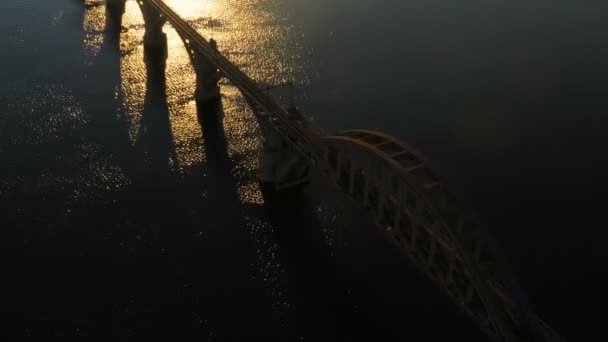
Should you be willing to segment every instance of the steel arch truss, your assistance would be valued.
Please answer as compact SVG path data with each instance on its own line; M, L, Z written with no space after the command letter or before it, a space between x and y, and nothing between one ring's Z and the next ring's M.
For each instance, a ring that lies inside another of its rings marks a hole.
M528 309L524 301L519 299L520 292L513 276L502 256L474 218L446 188L444 183L429 162L415 150L398 139L382 133L365 130L354 130L323 138L325 171L340 188L369 212L377 225L422 271L495 341L518 341L527 340L529 323L537 319ZM533 323L536 328L541 324Z

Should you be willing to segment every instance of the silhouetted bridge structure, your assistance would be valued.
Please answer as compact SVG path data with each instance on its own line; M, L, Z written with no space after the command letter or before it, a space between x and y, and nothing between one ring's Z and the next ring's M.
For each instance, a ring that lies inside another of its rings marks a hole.
M333 135L327 135L301 116L295 108L284 109L250 78L218 51L214 41L208 41L161 0L138 0L145 22L144 46L148 49L166 49L166 37L162 30L164 23L169 22L184 42L197 76L196 101L200 104L220 99L218 80L223 76L239 89L251 107L264 133L264 142L260 157L259 180L273 185L280 190L305 183L312 167L327 177L370 214L378 228L467 315L494 341L564 341L531 310L510 266L486 231L448 188L432 164L413 148L396 138L383 133L367 130L352 130ZM107 6L124 7L124 0L107 0Z

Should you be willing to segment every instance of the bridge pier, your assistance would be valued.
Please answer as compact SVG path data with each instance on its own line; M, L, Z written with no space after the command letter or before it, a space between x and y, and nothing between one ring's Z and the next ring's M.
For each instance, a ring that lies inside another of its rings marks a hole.
M117 41L119 41L122 24L122 18L125 11L125 0L106 0L106 28L112 37Z
M145 58L149 58L151 57L166 60L168 52L167 41L167 36L162 30L166 20L156 9L152 7L146 2L138 2L144 19L145 26L145 30L143 42Z
M125 10L125 1L127 0L106 0L106 7L111 14L113 15L118 14L122 16Z
M310 183L310 170L311 162L289 143L278 133L276 129L267 125L261 125L264 138L263 147L260 153L259 161L258 180L263 185L269 185L274 191L280 191L298 187ZM292 115L300 115L296 108L291 108L287 111ZM251 107L256 110L255 106Z
M189 51L192 64L196 74L196 83L195 98L198 105L206 105L217 101L222 97L218 83L222 76L216 65L201 53L194 49L190 48L189 44L186 44ZM217 43L211 38L210 43L215 50L217 50Z

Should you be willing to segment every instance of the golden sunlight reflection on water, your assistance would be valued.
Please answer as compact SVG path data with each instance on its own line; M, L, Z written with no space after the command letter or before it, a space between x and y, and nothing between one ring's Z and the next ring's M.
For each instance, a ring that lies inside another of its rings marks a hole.
M277 14L278 2L273 0L165 0L171 6L206 38L214 38L218 43L220 50L251 77L262 85L278 84L293 80L303 83L306 75L295 40L294 28L285 24ZM182 174L194 172L197 167L204 164L205 156L201 129L198 122L194 96L196 76L180 37L167 23L163 29L168 39L168 57L166 65L166 91L170 130L175 150L175 159L168 163L175 171ZM227 153L234 166L232 172L238 186L238 194L242 202L260 204L264 201L255 178L257 167L257 157L261 142L260 132L253 114L237 89L226 80L222 80L220 85L223 97L224 125L227 144ZM145 30L143 17L136 1L127 1L122 23L122 30L120 38L122 83L120 87L120 95L130 120L129 135L134 146L138 145L144 111L147 81L142 41ZM85 36L85 48L94 59L103 43L103 35L96 33L102 31L105 24L105 6L92 6L87 10L84 24Z
M83 27L85 35L84 42L85 49L86 63L90 64L93 59L97 56L101 49L104 40L104 36L102 33L105 28L105 8L102 6L91 6L86 12L85 10ZM91 0L84 3L87 5L92 5Z
M218 4L217 0L173 0L164 0L170 6L184 18L192 18L209 17L217 15Z
M306 83L305 70L298 49L297 38L292 27L286 24L275 12L280 12L277 0L166 0L169 4L207 39L214 38L222 52L262 86L294 81L298 83ZM176 31L167 23L162 29L167 34L168 52L165 74L166 108L151 114L168 113L169 134L162 137L171 139L173 151L169 151L167 165L172 172L182 177L183 181L195 180L194 187L201 180L208 178L214 165L207 165L203 135L198 119L196 104L194 99L196 76L185 47ZM236 186L235 195L246 208L257 207L265 203L256 178L258 166L258 152L261 146L261 134L255 117L238 89L224 78L220 82L222 96L223 120L226 142L226 151L213 151L226 154L231 163L231 170L218 170L223 173L230 172ZM128 116L130 142L135 149L141 144L146 127L150 92L144 55L143 40L145 29L143 17L137 3L131 0L126 2L120 37L120 81L118 96ZM283 270L277 260L277 244L272 240L272 225L256 213L243 210L244 227L257 246L257 259L254 274L260 272L269 296L277 306L285 308L288 304L282 294L280 277ZM105 7L89 7L84 27L86 39L84 43L85 50L94 58L103 45L103 26L105 22ZM194 189L205 202L209 188ZM209 184L203 181L199 184Z

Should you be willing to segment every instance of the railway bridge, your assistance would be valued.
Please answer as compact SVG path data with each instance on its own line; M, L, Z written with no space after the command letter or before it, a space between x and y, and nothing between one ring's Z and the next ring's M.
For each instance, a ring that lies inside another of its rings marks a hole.
M146 49L167 50L167 39L162 30L164 23L170 23L182 40L188 52L196 74L196 101L200 104L219 100L218 79L225 77L238 88L251 107L263 132L264 143L260 155L259 179L281 190L306 183L313 169L327 177L372 217L378 230L394 243L419 269L493 341L559 342L564 340L533 312L520 285L506 260L494 241L472 213L464 207L447 185L431 162L409 145L399 139L380 132L363 129L327 134L300 115L296 108L283 108L272 97L221 53L214 41L203 37L162 0L136 0L142 11L145 22L144 45ZM125 0L106 0L107 6L114 7L114 13L124 13Z

